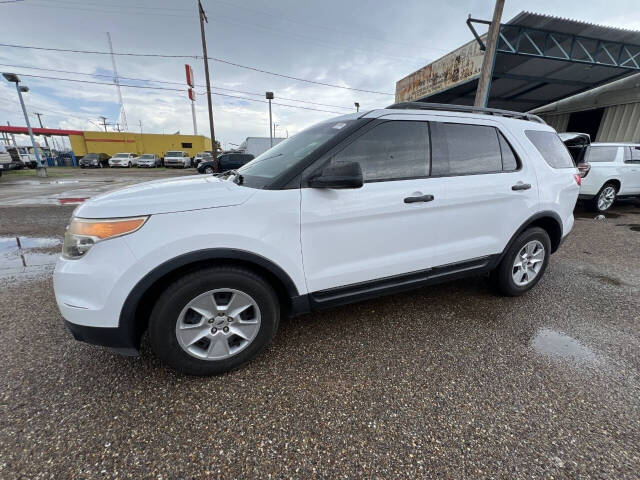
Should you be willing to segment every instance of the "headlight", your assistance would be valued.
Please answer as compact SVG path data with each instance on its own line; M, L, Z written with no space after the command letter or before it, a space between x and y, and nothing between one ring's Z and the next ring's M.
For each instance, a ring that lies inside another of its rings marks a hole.
M63 246L63 257L70 259L76 259L81 257L89 251L92 246L101 241L120 236L132 233L141 228L148 218L148 216L143 217L103 219L99 220L77 218L73 218L65 234Z

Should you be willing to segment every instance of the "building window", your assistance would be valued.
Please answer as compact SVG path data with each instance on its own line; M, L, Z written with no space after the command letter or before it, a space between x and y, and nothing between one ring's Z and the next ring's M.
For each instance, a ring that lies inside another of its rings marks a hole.
M181 144L182 148L188 148L188 149L192 148L192 143L188 143L184 142Z

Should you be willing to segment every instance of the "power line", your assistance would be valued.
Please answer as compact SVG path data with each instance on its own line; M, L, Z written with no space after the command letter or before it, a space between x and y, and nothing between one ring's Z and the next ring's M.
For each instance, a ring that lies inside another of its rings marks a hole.
M393 93L362 89L316 81L279 73L273 72L256 67L249 66L214 57L208 57L209 60L257 72L307 83L329 87L374 94L394 96ZM23 45L0 43L0 46L24 49L33 49L37 50L76 53L104 55L110 55L110 52L86 50L66 49L47 47L40 47ZM144 54L138 53L132 53L114 52L113 55L138 57L171 58L186 58L201 59L203 56L191 55Z
M17 74L26 77L63 81L109 86L113 86L113 84L108 82L97 82L95 81L63 78L29 74L19 73ZM121 87L153 90L172 91L186 93L187 89L182 89L166 87L160 87L136 85L125 84L121 84ZM345 112L339 112L319 109L297 105L278 103L273 104L285 107L301 109L343 115ZM241 99L243 100L262 103L267 103L266 101L234 95L213 92L210 94L218 96ZM207 94L205 93L196 92L200 94Z
M112 74L89 73L30 66L24 65L4 64L0 62L0 66L15 68L22 68L52 72L95 77L113 78ZM118 78L122 80L127 80L145 82L184 86L185 82L180 82L142 78L119 76ZM278 96L280 100L291 101L335 108L341 108L347 110L352 110L352 107L322 103L298 99ZM213 86L214 89L262 97L264 96L264 92L251 92L242 90ZM195 84L196 87L204 88L205 86L201 84Z
M350 50L358 51L403 61L410 61L424 63L425 59L403 55L386 53L381 51L374 51L354 46L347 47L339 44L328 42L326 38L320 39L288 30L281 30L268 25L240 20L217 13L211 20L224 24L256 27L280 35L291 36L322 47L336 49L342 51L346 48ZM182 15L174 13L160 13L164 10L168 12L174 10L181 12L189 12L185 9L178 9L129 5L97 4L84 2L80 3L66 0L55 0L50 5L39 3L31 3L31 5L48 8L61 8L93 12L101 12L121 15L123 9L128 10L126 14L141 15L153 15L171 17L194 18L190 15ZM425 48L429 50L447 51L445 49ZM104 10L104 7L115 7L115 10ZM64 5L81 5L82 7L59 6ZM379 39L370 35L368 38ZM88 6L93 8L82 8ZM301 22L289 21L296 23Z

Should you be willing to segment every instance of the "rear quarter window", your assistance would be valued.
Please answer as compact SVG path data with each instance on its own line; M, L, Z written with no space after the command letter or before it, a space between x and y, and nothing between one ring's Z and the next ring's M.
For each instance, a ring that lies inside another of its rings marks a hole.
M586 158L586 162L590 163L595 162L614 162L617 156L619 147L611 146L590 146L587 153Z
M566 146L555 132L532 130L527 130L525 133L527 137L540 153L548 165L554 168L571 168L575 167L573 160Z

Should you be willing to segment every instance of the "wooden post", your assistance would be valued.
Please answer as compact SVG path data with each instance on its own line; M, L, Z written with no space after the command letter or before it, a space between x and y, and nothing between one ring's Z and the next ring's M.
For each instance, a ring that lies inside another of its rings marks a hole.
M503 9L506 0L496 0L494 12L491 24L489 28L487 36L486 49L484 55L482 66L475 98L474 106L479 107L486 107L488 102L492 76L496 53L498 37Z

